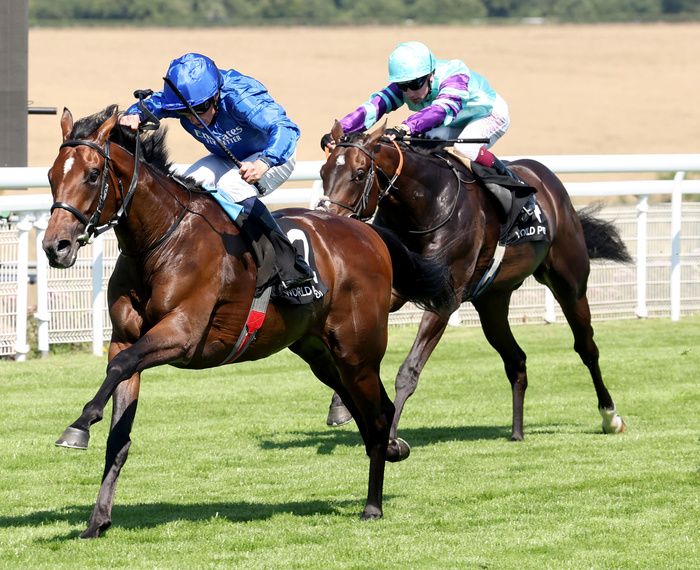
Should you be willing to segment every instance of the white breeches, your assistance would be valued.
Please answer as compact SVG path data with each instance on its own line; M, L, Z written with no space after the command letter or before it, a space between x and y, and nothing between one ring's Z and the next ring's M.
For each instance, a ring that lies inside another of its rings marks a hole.
M475 160L481 147L490 148L507 130L510 124L509 112L507 104L501 96L497 95L490 115L479 119L472 120L465 127L440 126L430 130L425 134L431 137L448 139L465 138L488 138L490 142L486 144L480 143L454 143L455 150L460 154L467 157L471 160Z
M239 202L247 198L259 196L258 192L254 186L243 181L239 173L238 168L234 166L228 158L223 158L214 154L209 154L192 164L183 174L192 177L206 188L211 190L215 189L226 194L235 202ZM276 189L290 177L296 162L296 153L286 163L270 168L262 177L259 182L266 190L265 195L269 194ZM257 153L241 160L241 162L254 162L261 153Z

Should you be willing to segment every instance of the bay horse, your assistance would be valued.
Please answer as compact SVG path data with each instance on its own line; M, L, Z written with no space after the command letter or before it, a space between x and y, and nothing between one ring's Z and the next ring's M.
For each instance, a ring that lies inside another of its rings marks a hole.
M496 278L475 298L472 294L494 259L504 214L492 196L478 184L469 170L449 159L447 153L437 154L383 139L383 126L370 134L357 133L345 136L337 120L331 132L336 145L321 169L324 193L318 208L338 214L368 221L374 215L372 225L392 229L410 249L426 257L441 259L448 266L456 295L453 305L436 312L424 311L416 338L396 377L395 413L389 437L396 438L398 424L406 401L416 389L421 372L444 332L450 315L463 301L470 301L478 312L485 337L499 354L512 388L512 440L523 440L523 404L528 381L525 354L514 338L507 318L512 294L530 274L551 290L562 309L574 336L574 348L591 374L605 433L618 433L627 429L602 379L586 293L591 258L603 258L623 262L631 261L629 255L614 226L585 212L576 213L562 182L543 164L530 159L511 162L509 168L536 191L536 201L550 223L550 240L508 245ZM330 426L350 419L334 396L327 422ZM406 300L394 298L392 310L397 310Z
M117 126L118 108L114 105L74 123L71 112L65 108L60 121L63 141L48 174L54 203L42 246L52 267L72 267L79 249L91 237L113 226L121 252L108 284L108 305L113 328L108 354L107 375L95 395L56 443L63 447L87 449L90 426L101 419L110 396L114 401L101 487L83 539L97 537L111 525L113 497L119 473L127 458L143 370L165 364L196 370L226 364L247 321L256 288L256 264L241 234L214 199L191 181L180 181L170 175L163 130L137 136ZM286 348L299 355L319 379L340 394L356 421L370 459L368 491L362 519L381 518L385 461L396 454L388 444L389 426L395 410L380 380L380 363L386 350L388 317L392 286L429 305L444 284L438 267L423 262L387 233L378 232L363 223L320 212L297 209L284 214L306 233L315 257L319 278L329 291L306 306L272 301L256 338L238 360L258 360ZM393 272L393 265L413 263L410 273ZM413 279L413 272L426 279Z

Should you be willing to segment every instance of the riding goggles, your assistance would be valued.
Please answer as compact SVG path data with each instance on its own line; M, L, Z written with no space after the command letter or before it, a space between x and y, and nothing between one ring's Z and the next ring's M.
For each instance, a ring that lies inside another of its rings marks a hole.
M427 80L430 75L426 75L421 77L414 79L410 81L397 83L399 89L403 92L410 90L415 91L421 89Z
M205 114L215 103L215 98L213 97L197 105L190 107L197 115ZM175 111L178 115L182 116L186 116L191 114L190 108L185 108L183 109L179 109Z

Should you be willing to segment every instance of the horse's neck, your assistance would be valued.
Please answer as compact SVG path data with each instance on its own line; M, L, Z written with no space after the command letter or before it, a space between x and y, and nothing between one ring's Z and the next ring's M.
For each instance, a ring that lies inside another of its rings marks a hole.
M431 221L436 219L445 209L450 207L455 196L456 190L456 178L449 170L434 164L425 157L410 151L405 151L403 168L400 176L395 184L396 188L390 192L394 199L391 203L395 212L408 223L419 228L423 228L431 225Z
M155 242L166 233L187 205L186 193L177 182L153 168L145 162L141 161L136 188L119 225L115 229L121 246L124 251L142 251ZM126 171L119 173L123 185L124 199L131 184L134 168L134 156L120 148L126 159L121 161Z

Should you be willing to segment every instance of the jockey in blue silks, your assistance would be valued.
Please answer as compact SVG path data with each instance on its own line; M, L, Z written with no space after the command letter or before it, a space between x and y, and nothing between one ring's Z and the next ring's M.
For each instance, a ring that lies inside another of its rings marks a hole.
M469 68L460 60L438 60L427 46L420 42L412 41L399 44L390 55L388 62L388 86L370 96L369 100L342 119L340 123L345 133L364 131L372 126L385 114L398 109L406 104L413 113L398 126L385 132L390 138L399 140L407 135L421 135L442 139L458 139L489 138L489 143L458 143L454 145L455 152L486 168L494 174L510 177L517 181L517 177L488 149L507 131L510 121L507 103L493 88L486 78ZM332 148L334 143L330 134L325 134L320 143L324 150Z
M154 93L142 103L158 118L177 118L183 128L206 147L210 154L193 163L183 174L192 177L205 187L217 190L220 202L228 202L227 212L235 218L242 212L260 222L276 253L292 246L265 206L258 198L258 192L252 184L259 183L266 195L275 190L290 177L296 161L295 152L300 133L298 126L287 116L285 110L270 95L260 82L235 70L220 70L210 58L196 53L188 53L170 62L166 75L207 126L213 135L242 163L240 168L235 167L217 143L166 82L162 91ZM311 271L303 259L297 256L294 267L285 268L277 264L284 287L295 287L312 279ZM119 123L135 130L144 118L137 104L128 108Z

